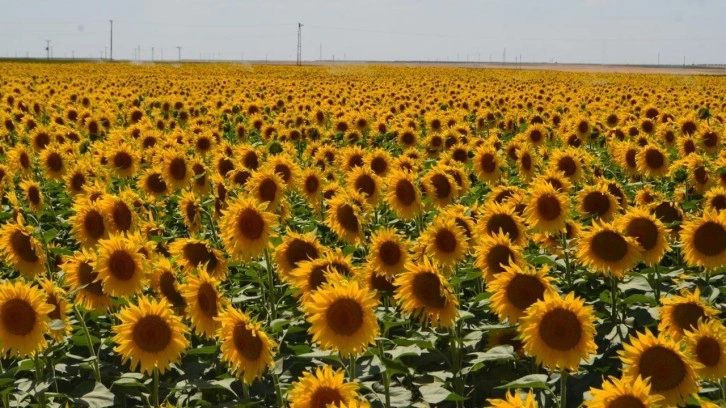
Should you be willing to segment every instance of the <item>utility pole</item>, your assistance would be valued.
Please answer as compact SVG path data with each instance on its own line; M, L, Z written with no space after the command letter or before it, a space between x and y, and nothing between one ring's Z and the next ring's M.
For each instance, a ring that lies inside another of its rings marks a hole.
M178 51L178 60L181 61L181 48L180 46L176 46L176 47Z
M658 65L660 65L660 53L658 53Z
M298 27L297 56L297 65L300 66L302 65L302 53L301 34L301 30L303 25L302 23L298 23Z
M153 63L154 59L154 47L152 47L151 50L151 60Z
M109 57L110 55L110 60L113 61L113 19L109 20L110 24L110 52Z
M319 59L320 60L322 61L323 57L322 54L323 56L322 51L322 43L320 43Z
M46 52L46 56L49 61L50 59L50 44L51 40L46 40L46 46L45 48ZM685 61L685 57L684 56L684 61ZM685 62L684 63L685 66Z
M503 53L503 63L506 63L506 48L504 48Z

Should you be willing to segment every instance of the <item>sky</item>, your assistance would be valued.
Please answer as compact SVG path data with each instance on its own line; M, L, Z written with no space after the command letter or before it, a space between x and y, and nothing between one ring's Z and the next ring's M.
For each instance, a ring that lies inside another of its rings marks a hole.
M506 61L613 64L676 64L726 64L726 34L722 26L726 18L726 0L365 0L343 1L319 0L69 0L0 0L0 57L46 57L46 40L50 40L53 58L97 58L109 56L110 19L113 19L113 55L115 59L151 59L160 60L177 60L180 46L182 59L269 60L296 60L298 22L302 23L302 60L329 60L502 62Z

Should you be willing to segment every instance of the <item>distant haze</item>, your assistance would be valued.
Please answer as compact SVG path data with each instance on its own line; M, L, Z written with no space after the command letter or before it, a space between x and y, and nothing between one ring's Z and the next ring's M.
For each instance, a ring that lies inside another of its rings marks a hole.
M473 1L437 0L368 0L346 1L305 0L209 0L84 0L70 1L0 0L0 57L46 57L46 40L50 40L53 56L60 58L109 57L109 19L114 19L114 58L119 59L150 59L154 47L154 59L177 60L177 46L181 46L182 59L269 60L296 60L297 22L302 22L302 60L318 60L321 56L326 60L412 60L477 62L513 62L521 57L523 62L538 62L626 64L683 64L685 58L687 64L726 64L726 0L487 0ZM140 46L140 55L133 50Z

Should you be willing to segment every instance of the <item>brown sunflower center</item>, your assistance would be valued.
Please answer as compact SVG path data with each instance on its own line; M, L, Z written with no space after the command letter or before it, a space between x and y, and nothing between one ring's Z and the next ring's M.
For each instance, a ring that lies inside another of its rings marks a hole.
M173 179L179 181L184 180L187 174L187 166L184 158L180 157L175 157L177 158L173 158L169 164L169 172Z
M575 174L577 170L577 165L575 161L572 157L568 156L564 156L558 160L557 165L558 170L564 173L567 178Z
M500 232L507 234L512 241L516 241L519 237L519 230L518 225L514 219L509 214L495 214L490 217L486 225L487 231L490 235Z
M496 245L490 249L486 256L486 263L490 271L495 274L505 271L502 265L509 265L510 259L514 259L514 254L510 248L506 245Z
M441 283L438 276L431 272L423 272L425 273L420 273L415 276L412 285L412 291L416 300L428 308L441 309L446 306L446 299L441 292Z
M392 241L385 241L380 245L379 252L379 259L385 264L391 266L397 265L400 262L402 255L401 249L397 243Z
M532 159L531 155L527 152L524 152L521 157L520 160L521 165L523 170L527 171L531 170L532 166Z
M676 221L682 221L682 215L674 205L669 202L662 202L655 207L653 211L657 218L667 225Z
M172 331L168 323L158 315L147 315L138 320L133 329L133 342L142 350L149 353L158 353L164 350L170 344L172 337Z
M457 238L455 234L451 230L443 228L436 232L435 239L434 239L437 250L446 253L451 253L455 251L458 245Z
M149 190L154 193L159 194L166 192L167 188L166 184L159 173L153 173L148 176L146 181L146 185Z
M648 251L652 249L656 246L659 235L658 227L648 218L635 218L629 222L626 228L626 234L631 237L634 237L644 251Z
M251 208L247 208L238 215L237 224L238 231L248 240L256 240L260 238L264 231L265 223L263 218L259 212Z
M346 230L357 234L359 230L358 219L352 206L347 204L344 204L337 209L336 214L337 219L341 226Z
M320 180L315 176L308 176L305 180L304 186L307 193L312 194L317 192L319 188L320 184Z
M63 166L63 162L62 158L59 154L54 152L49 155L46 162L49 169L54 172L58 172L62 170Z
M584 197L583 202L583 207L587 213L601 217L609 212L610 208L610 201L606 194L598 191L594 191L589 193Z
M204 243L196 242L191 242L184 245L183 252L185 260L194 267L207 263L207 271L212 271L217 266L218 261L215 255Z
M267 202L273 202L276 198L278 187L274 180L270 178L266 178L261 181L259 187L258 186L259 195L262 201Z
M362 156L358 154L354 154L349 158L348 163L348 164L351 169L354 168L363 166L364 162L363 163L363 158Z
M375 181L371 176L366 174L363 174L356 178L354 185L356 190L368 196L373 196L376 190L376 185Z
M122 202L116 202L113 207L111 214L115 225L121 231L127 231L131 228L132 218L132 212L126 204Z
M125 250L115 250L109 258L108 265L111 274L117 279L123 281L128 281L133 277L136 271L136 264L132 256Z
M126 170L132 166L133 162L131 155L126 152L120 151L115 154L113 158L113 163L115 167L122 170Z
M80 173L76 173L71 177L71 181L70 183L74 191L80 191L85 183L86 181L84 174Z
M648 167L652 169L659 169L664 166L665 160L664 155L656 149L648 149L645 153L645 161Z
M218 172L221 176L225 176L230 171L234 170L234 165L231 160L225 157L220 159L217 164L217 168Z
M541 281L537 277L528 275L517 274L510 282L506 289L506 297L516 308L522 311L526 310L526 309L537 301L543 299L545 288Z
M257 154L254 152L248 152L244 157L243 162L244 166L248 168L248 169L255 170L259 167L259 160Z
M539 325L539 335L543 342L550 348L560 351L568 351L576 347L582 337L582 326L576 314L566 309L558 308L547 312L543 316Z
M608 407L611 408L647 408L640 399L632 395L621 395L610 401Z
M698 340L695 351L698 358L698 361L708 367L713 367L717 365L721 359L722 347L717 339L710 337L703 337Z
M91 293L95 295L101 296L103 295L102 284L101 280L97 280L98 276L98 272L94 271L91 265L85 262L79 263L77 274L78 272L78 279L81 286L86 285L84 290Z
M26 262L32 263L38 261L39 258L35 252L31 244L31 240L30 236L21 231L17 230L12 233L10 240L10 245L12 249L13 253Z
M490 173L494 172L496 168L496 164L494 156L490 153L486 153L481 156L480 161L481 166L482 170L486 173Z
M5 331L16 336L24 336L29 334L34 328L36 320L36 313L33 307L26 301L22 299L15 298L9 300L4 303L1 311L2 315L2 321Z
M704 166L700 166L694 170L694 176L696 181L701 184L706 184L708 180L708 173L705 168Z
M700 305L693 303L682 303L674 306L672 314L672 317L679 329L684 331L689 330L693 330L697 325L699 319L706 318L705 310Z
M726 209L726 195L720 194L713 197L710 202L711 206L718 211L720 211Z
M326 408L332 405L339 406L344 400L339 390L327 386L323 386L316 389L310 399L310 408Z
M371 168L377 175L381 175L385 173L388 167L388 163L384 157L376 157L371 160L370 166Z
M684 379L687 373L685 364L681 358L673 351L665 347L656 345L646 350L641 354L639 362L640 374L644 379L650 378L652 391L656 393L673 389L679 385Z
M36 205L40 204L41 200L41 194L39 188L36 186L30 186L27 191L27 197L29 201L31 204Z
M436 174L431 177L431 182L434 188L434 193L437 198L441 199L445 199L449 197L452 191L452 187L447 177L441 174Z
M247 328L247 324L244 322L238 322L235 326L233 332L233 340L235 349L246 359L250 361L256 361L262 353L263 349L263 344L260 338L251 330Z
M48 315L51 320L58 320L62 319L62 315L61 311L60 302L58 298L53 292L48 293L46 303L55 307Z
M174 305L182 305L185 303L182 295L177 289L175 284L176 280L173 274L165 270L161 275L159 279L159 287L160 291L164 296L167 299Z
M707 221L696 229L693 238L693 245L697 251L707 256L715 256L723 253L726 249L726 229L720 223L713 221Z
M416 193L415 189L413 185L410 181L406 180L399 180L395 187L395 195L399 202L405 206L409 206L415 202L416 198Z
M310 273L308 277L308 285L311 290L316 290L325 283L327 282L325 271L327 265L320 265L313 268Z
M85 232L89 237L95 240L101 238L104 234L105 230L104 219L102 215L99 211L95 210L90 210L85 216L83 220L83 224Z
M317 248L312 243L296 238L290 242L285 252L285 256L287 261L293 269L297 267L299 262L314 259L319 256Z
M557 219L561 215L562 211L562 207L560 201L554 196L550 194L546 194L539 197L536 202L536 206L538 215L542 218L547 221L551 221Z
M626 255L628 251L628 246L626 240L617 232L605 230L598 233L594 236L590 245L591 251L599 258L607 262L616 262L622 260Z
M626 150L628 151L625 154L625 161L628 167L632 168L636 168L637 166L636 157L637 153L636 149L631 149Z
M210 283L204 282L199 287L197 293L197 301L199 309L206 317L212 318L218 316L218 306L217 293Z
M326 320L329 326L336 335L350 336L357 332L361 327L363 323L363 310L360 304L353 299L347 298L340 298L333 302L328 308L326 312Z

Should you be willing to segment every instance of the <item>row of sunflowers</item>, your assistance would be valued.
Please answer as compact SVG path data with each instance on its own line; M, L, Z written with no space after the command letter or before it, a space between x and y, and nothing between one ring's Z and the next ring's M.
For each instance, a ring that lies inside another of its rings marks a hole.
M411 406L578 407L718 406L726 402L726 277L726 153L723 149L726 83L719 77L566 73L417 67L285 67L224 64L169 65L4 63L0 84L0 354L0 396L4 406L181 406L406 407Z

